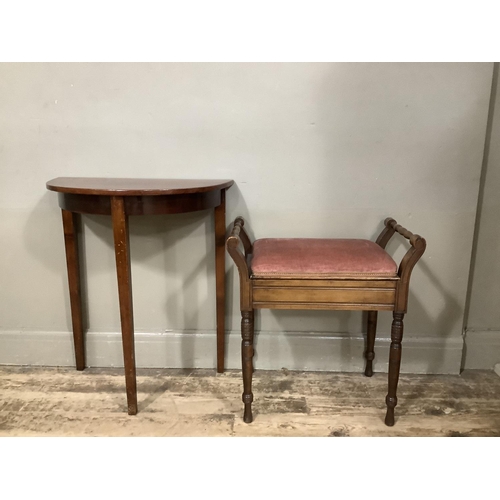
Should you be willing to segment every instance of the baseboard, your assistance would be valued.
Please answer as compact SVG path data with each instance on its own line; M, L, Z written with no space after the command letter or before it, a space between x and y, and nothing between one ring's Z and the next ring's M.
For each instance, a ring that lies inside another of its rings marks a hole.
M464 369L493 369L496 363L500 363L500 331L489 331L467 330L465 336Z
M255 369L278 370L284 368L291 370L361 372L364 368L364 339L362 335L332 334L313 332L261 332L256 335L255 346ZM147 368L216 368L215 331L185 331L161 333L135 333L136 366ZM0 332L0 365L74 366L74 354L72 336L69 332L5 332ZM462 356L463 338L409 337L403 341L402 373L424 373L459 374ZM86 337L86 348L87 366L98 367L123 367L121 336L119 333L87 332ZM233 331L226 334L226 369L241 369L240 332ZM375 350L374 371L387 373L390 339L377 339Z

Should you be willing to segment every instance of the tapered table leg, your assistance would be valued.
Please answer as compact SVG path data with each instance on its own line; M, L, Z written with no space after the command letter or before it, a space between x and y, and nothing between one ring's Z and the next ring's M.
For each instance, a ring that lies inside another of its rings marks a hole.
M221 189L221 204L215 208L215 234L216 294L216 325L217 331L216 335L217 341L217 373L224 373L225 343L225 234L226 230L225 213L225 190Z
M84 370L85 366L85 356L83 327L80 274L78 247L77 224L79 215L63 209L62 215L65 245L68 276L68 278L73 334L75 351L76 367L77 370Z
M132 291L130 257L128 222L128 216L125 214L123 197L115 196L111 198L111 205L115 250L121 324L125 374L128 411L129 416L137 414L137 395L133 315Z

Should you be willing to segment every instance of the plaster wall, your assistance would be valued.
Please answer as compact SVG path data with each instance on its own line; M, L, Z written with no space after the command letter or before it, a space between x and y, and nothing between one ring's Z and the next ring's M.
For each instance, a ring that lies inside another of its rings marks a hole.
M433 345L409 360L412 371L459 372L462 344L462 332L493 67L491 63L139 63L40 63L32 64L0 64L0 276L0 363L73 364L61 218L56 195L45 190L45 181L60 176L199 178L233 178L236 184L227 192L227 228L236 215L244 215L255 238L275 236L375 238L387 215L427 239L428 249L413 272L405 335L406 345ZM142 349L138 365L215 366L215 324L213 218L209 211L182 215L130 218L135 326ZM256 322L261 347L258 360L262 368L355 369L364 329L361 312L261 311ZM91 337L112 348L108 356L103 348L89 352L89 364L107 366L120 360L119 319L111 223L105 216L83 217L85 292L88 297L87 320ZM228 366L239 367L239 322L237 273L227 257L227 321L229 349ZM405 242L395 237L387 248L399 262L407 248ZM391 314L379 314L381 346L389 336ZM181 343L175 357L155 357L159 350ZM323 358L303 354L315 337ZM477 311L470 314L476 324L485 315ZM376 355L382 370L385 360ZM344 347L334 355L336 344Z

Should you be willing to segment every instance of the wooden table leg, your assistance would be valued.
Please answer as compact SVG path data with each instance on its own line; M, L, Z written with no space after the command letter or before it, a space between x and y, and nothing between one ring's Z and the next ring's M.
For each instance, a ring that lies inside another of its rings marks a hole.
M85 356L82 312L81 291L78 246L77 224L79 215L63 209L62 215L65 245L68 277L73 334L75 351L76 367L77 370L84 370L85 366Z
M225 234L226 230L225 211L225 190L221 189L221 204L215 208L215 235L216 295L216 324L217 331L216 335L217 341L217 373L224 373L225 343Z
M111 204L117 274L123 349L127 397L128 415L135 415L137 412L137 396L133 315L132 291L130 257L128 222L128 217L125 212L123 197L111 197Z

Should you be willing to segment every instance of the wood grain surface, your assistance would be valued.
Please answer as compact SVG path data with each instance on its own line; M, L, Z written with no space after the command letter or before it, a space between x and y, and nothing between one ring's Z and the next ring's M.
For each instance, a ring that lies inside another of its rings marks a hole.
M386 374L376 374L370 378L357 374L319 372L273 371L255 371L253 378L253 392L257 396L253 406L253 424L245 424L241 416L241 371L230 371L215 375L214 370L139 369L137 373L139 414L128 417L124 397L125 383L122 369L88 369L81 373L68 368L4 367L0 368L0 436L309 436L332 437L365 436L500 436L500 378L492 371L466 371L461 375L402 375L398 396L398 409L395 427L384 426L385 406L384 398L387 388Z
M94 195L105 195L138 196L146 195L150 196L172 194L182 194L199 193L228 188L233 185L234 180L192 179L156 179L134 178L102 178L70 177L59 177L46 182L47 189L63 193Z

